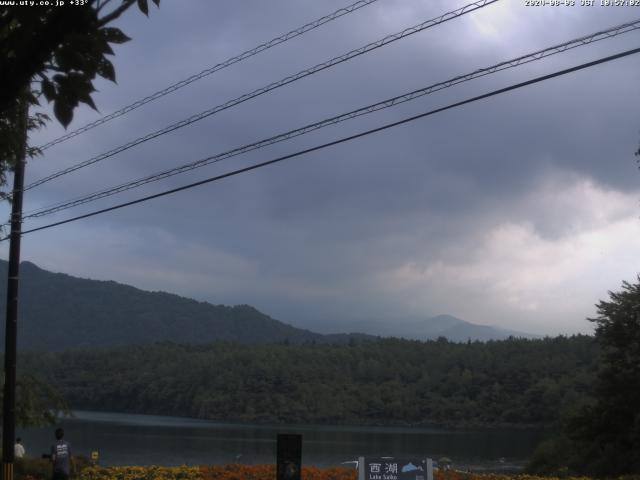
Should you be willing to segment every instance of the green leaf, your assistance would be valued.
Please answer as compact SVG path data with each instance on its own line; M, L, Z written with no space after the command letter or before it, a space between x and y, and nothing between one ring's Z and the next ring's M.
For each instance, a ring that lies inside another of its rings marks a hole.
M98 54L105 54L114 55L114 51L109 44L107 39L105 37L107 36L96 36L95 41L94 47L94 51Z
M54 85L50 80L46 78L42 80L41 85L42 91L44 95L48 102L51 102L56 96L56 90Z
M59 82L60 87L59 90L60 96L68 101L69 105L73 108L78 105L78 102L82 102L97 110L97 108L90 94L95 91L90 77L82 73L76 72L71 72L65 77L60 79Z
M92 98L89 94L85 95L80 96L80 101L88 105L93 109L97 111L98 111L97 107L94 102Z
M142 12L143 13L148 16L148 4L147 0L137 0L138 6L139 8Z
M73 107L64 98L58 97L54 103L54 113L59 122L66 128L71 122L73 118Z
M73 70L82 72L94 78L99 60L103 57L105 44L109 48L105 39L98 36L93 36L90 38L85 37L77 35L70 35L68 41L58 47L54 55L55 62L63 71L68 72Z
M127 42L131 40L131 38L124 34L120 29L113 27L106 27L102 29L103 37L106 41L110 43L121 44Z
M79 54L75 48L69 46L63 45L56 50L54 54L55 61L57 64L57 66L66 71L73 70L83 70L83 57Z
M98 64L97 73L104 78L116 83L116 77L115 70L113 65L110 61L103 57Z

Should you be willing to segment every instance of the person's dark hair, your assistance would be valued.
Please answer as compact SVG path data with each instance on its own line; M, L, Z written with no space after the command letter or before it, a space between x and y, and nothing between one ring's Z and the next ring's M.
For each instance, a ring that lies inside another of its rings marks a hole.
M16 443L20 443L21 441L21 437L17 437L16 439Z
M64 430L61 428L57 428L55 431L55 438L59 440L63 438L64 434Z

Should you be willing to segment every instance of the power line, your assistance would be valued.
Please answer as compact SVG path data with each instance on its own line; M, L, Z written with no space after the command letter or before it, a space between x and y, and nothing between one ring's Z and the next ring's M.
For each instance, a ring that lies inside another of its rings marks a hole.
M613 55L532 79L458 102L398 121L336 140L260 163L256 164L165 191L113 206L35 228L23 231L22 235L62 225L144 202L233 176L306 154L324 149L328 147L340 144L429 116L461 106L547 80L591 67L628 56L633 54L640 53L640 48L636 48ZM3 237L0 241L4 241L10 237Z
M150 183L214 163L293 138L335 124L397 105L470 80L535 61L575 48L632 31L640 28L640 19L636 20L531 53L484 68L398 96L317 122L215 155L144 177L106 189L29 212L23 216L24 219L41 217L123 192Z
M41 151L56 145L130 112L144 105L176 91L194 82L232 65L247 59L323 25L379 0L359 0L354 3L304 25L285 34L270 40L240 54L215 65L143 98L114 112L63 135L39 147Z
M24 189L25 191L43 184L54 179L103 160L150 140L184 127L217 113L288 84L356 57L408 36L492 4L500 0L478 0L456 10L447 13L376 41L342 55L321 63L246 94L151 133L113 149L107 152L52 174L28 185Z

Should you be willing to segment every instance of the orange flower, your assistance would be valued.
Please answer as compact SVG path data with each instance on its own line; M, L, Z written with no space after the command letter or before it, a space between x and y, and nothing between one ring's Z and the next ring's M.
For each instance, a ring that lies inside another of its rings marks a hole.
M203 466L201 469L203 480L273 480L276 475L276 467L273 465L226 465L222 466ZM302 480L356 480L357 474L356 470L345 468L334 468L302 467Z

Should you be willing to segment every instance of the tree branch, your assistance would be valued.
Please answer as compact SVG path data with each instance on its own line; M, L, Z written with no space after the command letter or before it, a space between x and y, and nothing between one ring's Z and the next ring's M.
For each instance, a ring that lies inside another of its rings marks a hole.
M101 27L111 22L119 17L134 4L136 0L124 0L122 5L100 19L98 21L98 26Z
M102 11L112 0L103 0L98 2L98 6L96 10L98 13Z

